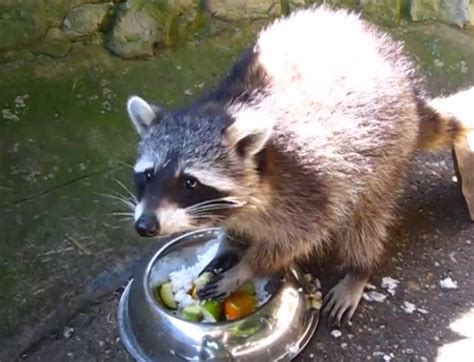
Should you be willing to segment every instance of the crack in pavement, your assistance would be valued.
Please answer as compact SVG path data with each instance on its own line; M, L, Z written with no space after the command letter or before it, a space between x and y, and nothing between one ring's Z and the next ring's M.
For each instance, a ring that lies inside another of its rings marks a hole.
M57 185L48 188L44 190L22 198L13 201L6 204L0 205L0 210L4 210L14 206L17 206L24 203L44 196L59 189L95 176L123 167L122 165L116 165L114 166L108 167L101 170L96 171L83 175L77 177Z

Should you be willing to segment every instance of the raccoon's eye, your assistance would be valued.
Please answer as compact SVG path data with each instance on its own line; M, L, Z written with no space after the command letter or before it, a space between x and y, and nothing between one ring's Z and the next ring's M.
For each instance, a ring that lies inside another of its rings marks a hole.
M184 184L187 189L194 189L196 188L198 184L198 180L195 178L191 176L185 176L184 180Z
M153 169L147 169L149 170L145 170L144 173L146 181L150 181L152 179L153 175Z

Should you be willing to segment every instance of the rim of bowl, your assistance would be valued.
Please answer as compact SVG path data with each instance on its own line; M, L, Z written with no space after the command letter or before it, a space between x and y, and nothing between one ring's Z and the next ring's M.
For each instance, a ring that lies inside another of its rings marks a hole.
M152 302L153 307L160 311L165 312L168 316L193 325L201 325L212 327L223 326L241 322L263 308L274 299L275 295L281 287L283 283L283 274L278 279L278 284L274 292L270 294L270 297L250 315L234 320L227 320L210 323L204 323L197 321L190 321L180 317L178 314L173 314L170 310L163 306L155 299L150 283L150 275L155 264L161 257L164 252L174 245L181 241L197 234L212 233L216 233L223 230L222 228L214 227L212 228L208 228L196 230L184 233L173 238L160 248L149 262L145 270L143 282L144 283L143 287L145 292L145 297ZM268 279L267 284L270 280L272 279Z

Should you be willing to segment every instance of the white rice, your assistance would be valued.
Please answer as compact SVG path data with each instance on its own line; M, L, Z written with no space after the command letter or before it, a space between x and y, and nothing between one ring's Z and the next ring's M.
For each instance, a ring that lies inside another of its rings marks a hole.
M213 259L217 252L218 244L214 242L203 254L197 253L197 257L198 261L193 265L186 267L183 266L179 269L170 273L169 278L172 285L173 292L175 293L175 300L177 303L179 308L183 308L193 303L193 299L187 292L193 287L193 281L197 279L200 273Z
M171 282L174 298L178 306L178 311L197 302L187 293L192 287L194 282L198 277L201 272L213 259L217 252L219 244L216 241L211 243L207 243L196 250L195 254L197 258L196 262L189 266L184 266L182 259L176 257L170 258L165 257L161 261L160 270L156 270L154 280L160 280L161 283L168 280L163 280L165 270L172 271L167 274L167 279ZM266 302L270 296L265 289L267 283L267 279L255 278L253 281L256 291L256 295L260 306Z

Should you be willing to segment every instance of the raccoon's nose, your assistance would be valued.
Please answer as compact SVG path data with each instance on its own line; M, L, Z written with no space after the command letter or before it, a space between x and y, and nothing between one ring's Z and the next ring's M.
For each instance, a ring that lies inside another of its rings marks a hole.
M145 213L135 222L135 228L138 234L143 237L152 237L158 235L160 230L160 226L157 217L152 213Z

